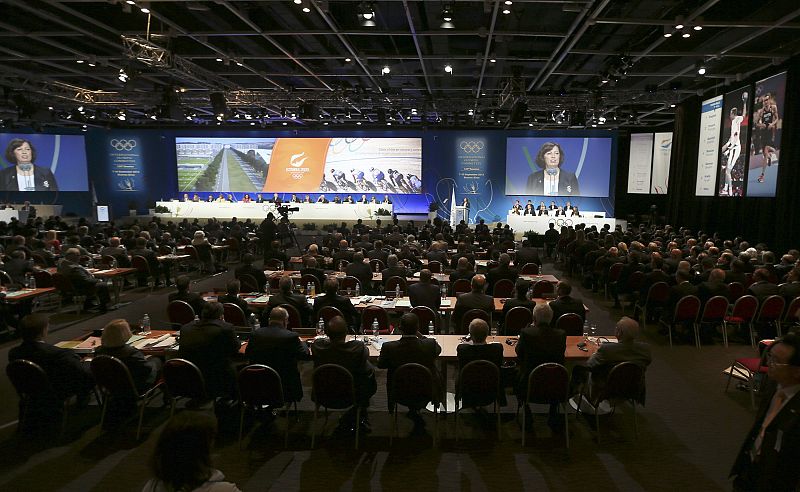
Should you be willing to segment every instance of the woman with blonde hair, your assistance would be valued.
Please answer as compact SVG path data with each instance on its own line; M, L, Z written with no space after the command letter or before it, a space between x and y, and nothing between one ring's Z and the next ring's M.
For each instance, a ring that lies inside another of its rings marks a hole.
M95 354L112 356L121 360L129 370L135 385L140 394L150 388L155 382L161 367L161 360L155 357L147 358L142 352L131 345L126 344L132 335L129 323L124 319L116 319L109 322L103 329L101 340L101 346L96 349Z
M48 230L45 234L45 244L48 248L52 248L52 252L55 254L59 254L61 250L61 243L58 239L57 230Z

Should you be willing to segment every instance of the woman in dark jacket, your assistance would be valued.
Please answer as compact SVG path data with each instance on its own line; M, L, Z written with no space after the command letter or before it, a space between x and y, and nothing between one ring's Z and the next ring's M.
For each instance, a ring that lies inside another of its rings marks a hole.
M152 386L155 382L161 367L161 360L155 357L147 358L141 351L126 343L131 337L130 326L125 319L114 319L104 327L101 339L101 346L95 351L95 355L106 355L115 357L121 360L129 370L137 390L141 394Z

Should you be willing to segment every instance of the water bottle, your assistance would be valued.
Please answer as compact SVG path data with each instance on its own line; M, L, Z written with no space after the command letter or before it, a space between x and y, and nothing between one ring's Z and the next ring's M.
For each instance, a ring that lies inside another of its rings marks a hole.
M353 296L352 295L352 289L349 285L347 288L346 295L349 297Z
M378 339L379 335L379 324L377 319L376 317L373 321L372 326L372 330L374 338Z
M395 290L395 297L396 299L401 297L401 291L400 286L401 285L397 284Z
M360 287L358 283L355 286L355 297L359 297L360 295Z
M260 324L255 314L251 312L250 319L250 324L254 332L258 329L260 328Z
M271 295L270 294L270 285L269 281L265 283L264 288L264 294L267 296Z
M324 336L324 331L325 325L324 321L322 317L321 316L318 320L317 329L317 336L322 337L320 336Z
M194 318L194 322L196 325L199 321L199 315L196 314Z
M309 284L309 296L313 296L312 297L316 295L316 292L315 283L311 282Z
M445 299L447 296L447 290L444 284L442 284L441 287L441 295L442 299Z
M146 335L150 334L150 318L148 314L144 314L144 316L141 321L141 334Z
M29 274L28 287L31 289L36 289L36 282L35 275L31 274Z
M434 321L433 323L432 319L429 323L428 327L428 331L429 335L434 335L435 333Z
M584 321L583 326L583 342L586 343L588 342L589 330L589 323L588 321Z

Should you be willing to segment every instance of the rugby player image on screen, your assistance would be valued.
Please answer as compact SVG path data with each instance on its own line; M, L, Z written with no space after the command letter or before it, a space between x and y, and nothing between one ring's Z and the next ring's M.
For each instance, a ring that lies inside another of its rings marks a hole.
M36 150L29 140L20 138L14 138L8 144L5 151L5 158L7 162L14 165L0 171L0 190L5 191L58 191L58 186L55 177L50 169L35 165L36 155Z
M545 142L539 149L534 161L541 170L531 173L528 178L526 187L527 193L535 195L581 195L576 174L560 169L566 157L559 143Z
M743 166L737 166L738 160L741 156L741 146L742 148L740 133L742 123L747 115L747 106L748 92L742 92L742 109L740 113L737 107L731 108L729 115L731 120L730 135L728 140L721 149L722 153L722 159L721 168L724 173L724 184L720 192L720 196L728 196L741 195L742 190L735 187L733 183L735 177L737 181L742 181L744 172Z
M755 126L755 130L751 147L751 156L754 157L757 152L761 151L761 171L757 181L763 183L767 167L772 166L773 159L777 159L776 152L776 134L780 117L775 98L770 92L756 97L753 116Z

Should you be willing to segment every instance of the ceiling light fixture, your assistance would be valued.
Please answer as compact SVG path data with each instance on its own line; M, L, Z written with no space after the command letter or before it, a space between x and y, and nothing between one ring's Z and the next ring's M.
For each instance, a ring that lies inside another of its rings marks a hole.
M128 81L129 80L129 76L126 72L124 68L120 68L118 76L118 80L124 83Z
M690 37L691 35L691 31L687 28L683 28L681 32L682 32L682 38L684 38L685 39Z
M502 11L503 14L507 15L511 13L511 11L509 7L504 7Z
M664 25L664 30L663 37L668 38L672 37L673 35L673 30L671 26Z
M381 71L382 75L386 75L390 73L391 71L390 67L387 65L385 65L382 69Z
M488 61L490 61L490 63L496 63L497 60L494 58L492 58Z
M349 63L353 60L352 59L348 57L343 60L347 63Z
M376 27L375 18L374 2L368 1L364 1L359 5L358 10L358 16L360 23L363 27Z
M700 75L705 75L706 73L706 67L702 65L697 69L697 73Z
M675 26L674 26L676 30L680 30L684 28L685 25L683 16L677 16L675 19Z
M446 73L451 74L453 73L453 68L450 64L446 64L448 65L445 65L444 70Z
M149 4L150 3L142 3L140 10L143 13L148 14L150 13Z
M445 29L453 29L456 27L453 23L453 6L451 2L447 2L443 5L441 14L442 22L440 25L440 28Z

